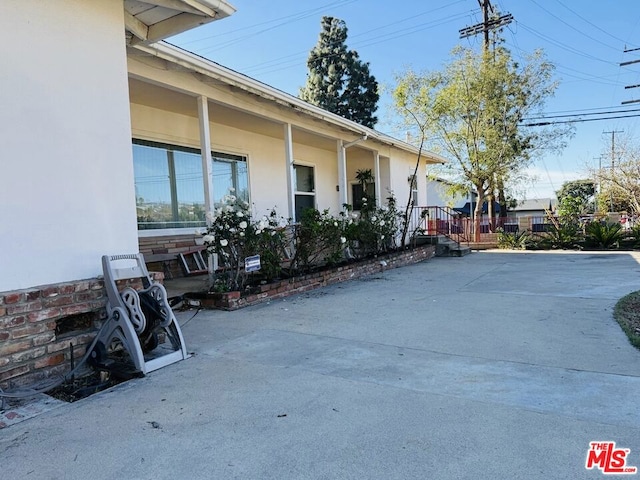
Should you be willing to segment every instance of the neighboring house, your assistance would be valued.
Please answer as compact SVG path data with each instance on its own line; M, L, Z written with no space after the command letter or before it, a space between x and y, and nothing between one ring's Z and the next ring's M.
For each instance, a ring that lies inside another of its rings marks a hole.
M554 198L540 198L536 199L530 199L519 202L514 208L509 209L508 216L515 218L532 217L538 217L542 218L546 217L548 212L555 214L557 206L557 200Z
M548 222L548 213L555 215L558 201L554 198L539 198L537 199L530 199L520 202L513 208L509 210L508 217L518 224L520 230L530 230L536 233L546 231Z
M251 202L259 215L274 207L285 217L296 218L303 207L313 206L338 212L344 203L353 203L357 169L373 170L375 199L380 203L392 190L401 207L412 189L422 198L426 192L426 164L444 161L435 154L423 154L417 182L410 181L419 152L415 147L330 113L234 71L166 43L151 43L196 26L231 15L235 9L224 0L55 0L5 0L0 3L0 49L3 67L0 83L2 165L0 257L0 382L35 369L57 367L64 361L62 339L57 337L59 322L69 316L98 311L105 303L100 289L101 255L150 251L155 244L167 249L193 241L195 229L205 225L205 215L231 187Z
M448 207L451 208L461 208L470 201L469 192L461 195L450 195L447 190L451 184L449 181L441 178L427 178L426 197L426 206ZM473 191L474 202L478 194Z

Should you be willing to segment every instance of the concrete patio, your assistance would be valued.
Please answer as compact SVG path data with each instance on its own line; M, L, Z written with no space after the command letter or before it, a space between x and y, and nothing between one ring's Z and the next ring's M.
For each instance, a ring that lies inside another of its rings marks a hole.
M584 469L590 441L615 441L618 447L630 449L627 466L640 466L640 356L612 318L612 308L621 296L640 289L639 253L563 252L507 253L493 251L457 258L442 258L234 312L192 310L178 314L192 358L73 404L67 404L0 431L2 478L129 479L331 479L587 479L604 477L600 471Z

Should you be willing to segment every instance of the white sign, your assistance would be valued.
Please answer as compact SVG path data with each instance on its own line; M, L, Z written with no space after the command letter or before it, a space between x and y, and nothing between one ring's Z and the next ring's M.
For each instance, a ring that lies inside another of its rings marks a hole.
M261 266L260 255L253 255L255 256L246 257L245 260L245 270L246 272L250 272L257 271L261 269Z

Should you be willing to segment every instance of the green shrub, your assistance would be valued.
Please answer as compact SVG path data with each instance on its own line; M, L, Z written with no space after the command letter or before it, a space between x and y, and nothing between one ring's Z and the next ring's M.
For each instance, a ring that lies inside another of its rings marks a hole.
M640 223L633 226L629 232L628 231L627 237L631 239L632 241L632 245L635 249L636 248L640 247Z
M543 249L581 249L579 242L583 240L582 230L578 224L572 221L561 222L553 220L549 225L548 229L545 233L537 234L532 244L534 248Z
M618 223L601 222L595 221L586 225L585 230L586 238L589 243L600 248L607 249L618 247L620 241L623 237L622 225Z
M365 194L362 200L362 206L359 215L350 213L350 205L347 209L352 219L345 227L345 236L348 242L350 252L357 258L361 258L386 252L396 247L396 239L399 229L399 219L395 198L392 194L387 200L389 206L376 207L375 202Z
M498 231L498 248L502 249L523 250L527 248L531 243L531 234L527 231L508 233L510 232L504 232L501 228Z
M291 268L300 272L305 272L317 266L337 264L343 257L343 252L346 246L345 228L349 221L343 213L339 218L331 216L328 209L321 212L311 208L305 210L299 222L295 227L294 241L295 245L295 254L291 264Z

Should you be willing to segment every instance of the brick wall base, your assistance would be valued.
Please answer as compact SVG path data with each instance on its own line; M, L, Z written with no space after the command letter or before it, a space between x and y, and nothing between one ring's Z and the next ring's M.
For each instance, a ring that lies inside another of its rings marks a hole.
M197 236L192 234L190 235L156 236L152 237L139 237L138 241L139 245L139 250L145 257L146 262L149 268L155 271L163 271L167 276L167 278L180 277L185 275L176 259L164 262L151 262L147 260L151 255L158 254L176 254L198 246L196 240Z
M261 286L260 291L249 295L243 296L238 292L191 294L190 297L200 301L202 307L227 310L234 310L266 301L304 292L324 286L359 278L383 271L417 263L432 258L435 254L435 247L428 245L409 250L391 254L314 273L276 282Z
M64 374L70 370L71 344L76 362L80 359L95 336L98 329L106 317L106 291L102 278L90 279L49 285L14 291L0 293L0 387L4 390L19 386L27 385L52 375ZM161 282L164 277L162 273L152 272L154 279Z

